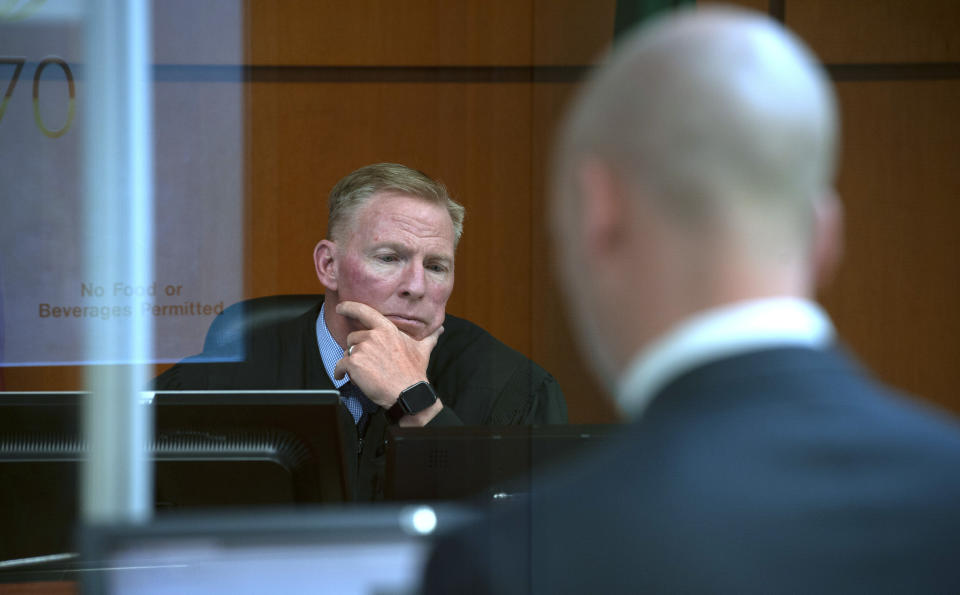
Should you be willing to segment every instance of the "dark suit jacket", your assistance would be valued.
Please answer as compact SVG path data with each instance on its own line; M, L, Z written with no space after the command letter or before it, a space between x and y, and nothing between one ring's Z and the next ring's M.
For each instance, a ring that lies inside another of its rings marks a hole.
M495 513L494 520L444 540L436 549L427 574L427 593L823 593L931 592L960 593L960 430L955 422L916 403L898 397L869 378L842 354L797 348L769 350L730 358L706 365L670 383L619 439L587 462L559 476L538 480L528 502Z
M565 401L559 386L550 374L518 352L508 347L478 326L447 314L444 329L428 363L427 375L445 407L429 425L493 425L565 423L567 418ZM246 356L243 362L215 363L180 363L159 376L153 383L157 390L250 389L334 389L325 369L319 352L315 325L322 301L301 316L257 329L253 336L241 338L246 342ZM348 452L359 451L356 476L352 477L356 498L362 500L383 497L384 437L389 422L382 409L369 422L362 440L347 445Z

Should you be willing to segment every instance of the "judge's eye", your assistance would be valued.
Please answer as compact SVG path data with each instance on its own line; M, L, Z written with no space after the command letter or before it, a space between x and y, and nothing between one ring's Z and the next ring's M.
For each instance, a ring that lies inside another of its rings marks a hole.
M384 254L377 257L379 261L386 263L391 263L396 262L400 259L396 255L388 254Z
M438 273L443 273L447 272L447 267L443 265L439 264L432 264L427 266L428 270Z

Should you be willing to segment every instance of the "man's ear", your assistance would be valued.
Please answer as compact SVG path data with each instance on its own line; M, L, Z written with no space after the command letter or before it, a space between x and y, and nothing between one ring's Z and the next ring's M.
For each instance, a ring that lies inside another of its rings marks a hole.
M337 245L330 240L324 239L317 244L314 250L314 260L317 276L322 285L329 291L336 291L338 286L337 255Z
M580 194L582 198L580 230L583 235L585 247L593 258L600 262L614 250L618 249L624 240L629 223L629 211L622 185L608 165L596 159L588 159L581 164L578 171L578 179Z
M816 288L824 288L832 279L842 259L844 240L844 213L842 204L834 192L830 191L814 203L814 225L812 241L812 254L813 278Z

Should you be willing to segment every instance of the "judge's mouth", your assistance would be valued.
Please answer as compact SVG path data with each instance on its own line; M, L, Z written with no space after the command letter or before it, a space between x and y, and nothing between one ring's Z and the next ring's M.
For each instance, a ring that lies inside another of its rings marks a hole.
M426 323L420 319L412 318L401 315L388 314L384 316L391 321L403 331L404 327L420 329L426 325Z

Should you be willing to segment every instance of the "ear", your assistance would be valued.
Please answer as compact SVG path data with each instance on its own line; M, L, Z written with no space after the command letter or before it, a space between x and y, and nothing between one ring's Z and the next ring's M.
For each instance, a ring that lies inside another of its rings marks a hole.
M814 224L812 242L812 253L813 279L817 288L823 288L831 281L842 259L844 239L844 213L842 204L834 192L830 191L814 203Z
M330 240L324 239L317 244L314 250L314 260L317 276L322 285L329 291L336 291L338 286L337 275L337 245Z
M584 244L595 263L605 262L605 257L620 248L625 238L629 223L629 210L627 200L621 183L609 166L596 159L588 159L581 164L578 171L578 179L580 194L582 198L580 227L584 240Z

